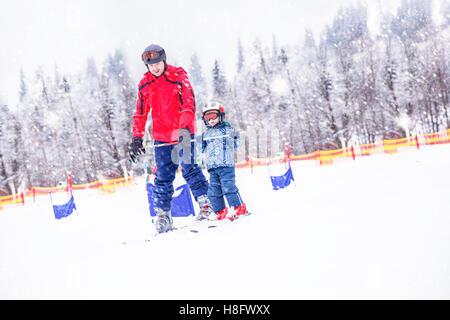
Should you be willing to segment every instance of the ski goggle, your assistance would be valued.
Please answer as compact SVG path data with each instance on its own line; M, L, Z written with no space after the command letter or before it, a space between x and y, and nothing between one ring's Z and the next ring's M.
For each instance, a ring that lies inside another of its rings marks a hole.
M207 121L211 120L216 119L220 116L219 115L217 112L211 112L213 113L208 113L204 115L204 119Z
M160 50L162 51L147 51L143 53L141 57L142 57L143 62L148 64L152 62L153 61L158 60L160 60L155 62L158 62L162 60L161 58L164 53L164 50Z

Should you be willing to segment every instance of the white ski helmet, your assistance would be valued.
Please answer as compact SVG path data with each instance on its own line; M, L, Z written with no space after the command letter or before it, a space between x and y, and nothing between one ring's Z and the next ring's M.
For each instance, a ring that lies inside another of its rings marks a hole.
M225 119L225 112L223 107L220 103L216 102L210 102L206 104L203 109L203 113L202 118L207 127L208 126L209 126L208 122L205 118L205 114L208 112L213 111L218 111L219 117L220 118L219 123L222 123Z

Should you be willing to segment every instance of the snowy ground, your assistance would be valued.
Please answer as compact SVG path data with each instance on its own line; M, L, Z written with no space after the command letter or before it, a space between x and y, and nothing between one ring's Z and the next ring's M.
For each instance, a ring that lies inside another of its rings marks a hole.
M341 161L329 166L320 167L313 161L292 162L296 184L284 190L272 191L267 167L237 170L237 179L241 194L253 215L197 234L185 230L162 235L149 242L144 241L153 235L153 226L149 215L144 179L138 179L136 186L125 188L111 195L104 195L96 191L74 191L78 213L61 220L55 220L48 197L40 197L35 205L29 201L25 207L6 208L0 212L0 299L450 299L450 213L448 200L450 192L450 144L403 150L393 156L383 154ZM54 203L67 201L67 194L54 195ZM284 165L272 169L272 174L284 172ZM174 222L182 226L187 220L179 218Z

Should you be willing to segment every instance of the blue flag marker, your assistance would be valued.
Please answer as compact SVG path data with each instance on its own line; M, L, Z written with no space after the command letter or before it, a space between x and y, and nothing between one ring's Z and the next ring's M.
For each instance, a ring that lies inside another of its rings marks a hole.
M60 219L68 216L72 214L73 210L76 210L76 206L74 202L74 199L73 194L70 199L66 204L60 205L53 205L53 201L52 203L55 219ZM50 197L52 202L51 194L50 192Z
M278 190L287 187L289 184L290 186L291 181L294 181L293 173L291 168L289 165L289 168L285 174L280 176L270 176L272 184L274 190Z
M181 190L180 194L176 197L172 197L171 208L171 217L186 217L191 215L195 216L195 212L189 188L187 184L184 184L176 189L176 191ZM154 207L154 185L147 181L147 190L149 206L150 213L152 217L157 216Z

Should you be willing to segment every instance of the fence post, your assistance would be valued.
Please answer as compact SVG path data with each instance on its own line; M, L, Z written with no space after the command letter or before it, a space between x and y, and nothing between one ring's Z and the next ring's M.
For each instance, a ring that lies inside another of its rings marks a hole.
M69 189L71 194L72 194L72 176L70 172L68 170L67 175L67 183L66 192L69 192Z
M286 143L285 146L285 168L287 168L287 161L291 162L290 161L290 148L288 143Z

